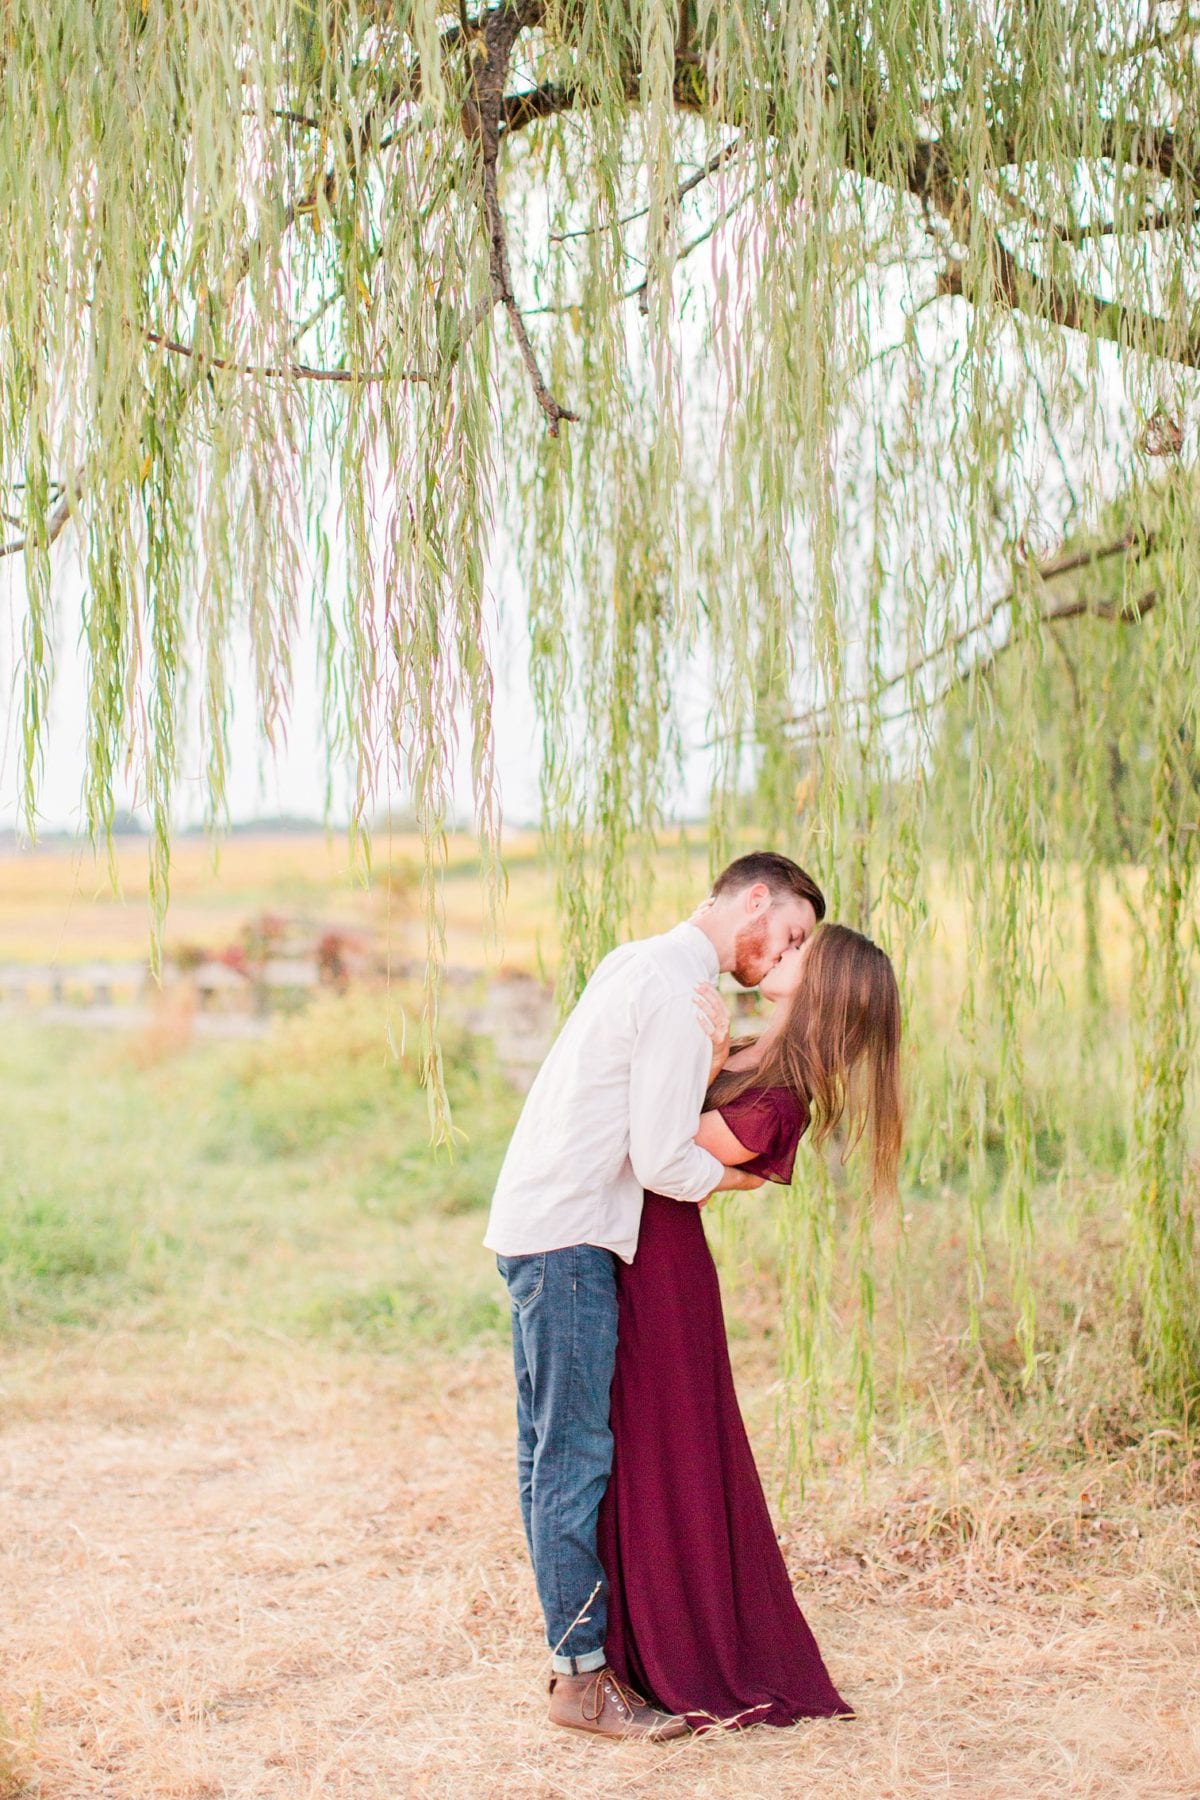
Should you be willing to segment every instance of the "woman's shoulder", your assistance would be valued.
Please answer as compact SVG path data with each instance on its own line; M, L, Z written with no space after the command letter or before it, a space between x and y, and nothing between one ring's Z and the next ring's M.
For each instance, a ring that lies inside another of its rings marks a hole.
M738 1074L746 1084L732 1097L736 1099L749 1098L759 1101L772 1101L785 1106L789 1104L802 1105L800 1098L790 1086L780 1083L752 1078L751 1071L747 1070L742 1077L742 1071L729 1071Z
M802 1133L808 1122L808 1109L802 1097L789 1087L777 1084L749 1085L728 1102L718 1103L719 1109L736 1132L736 1127L729 1118L729 1114L752 1115L761 1120L771 1119L781 1137L793 1131L798 1135Z
M780 1084L749 1087L743 1097L755 1099L759 1104L771 1107L785 1119L796 1119L802 1122L807 1122L808 1110L803 1098L790 1087Z

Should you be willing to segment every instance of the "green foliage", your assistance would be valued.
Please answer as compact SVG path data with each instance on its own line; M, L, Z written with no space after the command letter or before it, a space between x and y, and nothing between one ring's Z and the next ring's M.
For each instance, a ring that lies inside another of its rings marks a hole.
M1047 828L1058 853L1102 867L1145 863L1153 854L1151 779L1161 670L1171 625L1158 599L1169 594L1176 577L1171 523L1181 507L1193 512L1198 494L1192 476L1180 481L1153 480L1132 487L1101 511L1092 529L1065 539L1055 563L1097 556L1048 579L1036 575L1045 595L1043 630L1026 640L1002 639L972 675L987 694L982 706L967 680L953 680L938 716L936 749L928 775L936 842L953 847L970 800L973 759L995 771L1008 753L1012 722L1021 712L1021 685L1027 681ZM1186 682L1179 693L1180 712L1174 726L1178 774L1195 793L1200 790L1193 693Z
M405 1352L420 1344L457 1348L483 1338L508 1335L509 1317L502 1290L493 1282L488 1290L466 1286L466 1291L432 1292L424 1282L409 1280L317 1301L308 1316L311 1329L339 1340L357 1341L381 1350Z
M535 0L445 10L427 0L148 0L13 0L0 44L0 212L15 250L0 272L0 487L22 576L20 738L27 819L33 826L59 604L52 551L64 533L79 543L86 573L87 814L99 836L112 824L115 772L132 763L151 805L155 905L167 902L171 792L193 694L213 820L223 816L233 658L248 654L265 739L283 730L298 632L319 633L330 756L353 764L360 827L380 795L403 794L422 832L427 963L421 1053L435 1136L450 1133L438 1022L439 892L456 754L469 758L490 895L499 895L488 564L502 526L527 604L548 839L559 875L567 998L635 906L699 669L711 698L711 856L718 860L751 813L817 866L837 912L881 935L904 963L931 912L925 850L930 757L959 745L949 855L971 917L955 1132L967 1121L975 1283L981 1288L994 1130L1025 1375L1036 1372L1032 1206L1039 1157L1027 1041L1048 972L1037 943L1052 870L1072 851L1095 934L1094 874L1116 855L1145 858L1131 1244L1151 1365L1184 1396L1200 1377L1181 1310L1190 1270L1180 1087L1190 1054L1198 541L1187 471L1196 379L1200 197L1194 21L1124 0L993 10L962 0L931 5ZM1079 566L1079 637L1046 618L1056 543L1101 534L1116 490L1129 489L1127 553ZM261 1099L265 1140L286 1146L305 1083L299 1077L278 1118ZM799 835L792 800L801 775L812 784ZM1125 770L1105 799L1113 732ZM1072 710L1045 726L1065 676ZM1151 492L1151 457L1176 470Z

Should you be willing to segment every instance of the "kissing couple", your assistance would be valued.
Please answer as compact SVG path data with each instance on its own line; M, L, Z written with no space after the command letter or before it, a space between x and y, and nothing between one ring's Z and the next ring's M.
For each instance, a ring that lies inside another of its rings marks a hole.
M819 1144L845 1119L852 1145L869 1125L874 1189L893 1187L902 1131L899 1073L900 1001L889 957L860 933L823 920L826 901L813 879L786 856L757 852L730 863L693 917L661 935L620 946L599 964L551 1048L528 1094L498 1177L485 1240L509 1289L517 1396L517 1464L521 1511L551 1654L550 1721L612 1738L666 1740L694 1730L853 1714L834 1686L791 1589L735 1395L717 1275L699 1212L712 1193L790 1182L799 1139L810 1125ZM724 971L774 1005L760 1036L730 1042L728 1016L713 984Z

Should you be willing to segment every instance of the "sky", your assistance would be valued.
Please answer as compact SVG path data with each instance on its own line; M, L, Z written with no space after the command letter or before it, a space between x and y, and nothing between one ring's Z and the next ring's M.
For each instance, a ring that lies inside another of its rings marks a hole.
M233 656L233 709L227 807L231 824L281 816L319 819L323 816L326 775L314 633L310 628L297 632L294 694L286 741L277 755L259 739L249 651ZM82 831L83 726L86 710L86 663L79 639L86 587L75 544L63 539L57 571L55 668L45 752L38 788L38 832ZM540 808L536 734L530 732L534 703L527 678L526 611L519 575L510 561L501 557L491 591L495 680L494 732L503 817L512 826L536 825ZM3 707L0 746L0 833L24 833L18 747L20 724L20 633L24 602L19 558L0 574L0 703ZM680 817L694 817L705 811L710 761L703 747L708 699L703 677L694 670L682 698L686 740L691 744L673 809ZM206 813L204 776L193 728L181 761L174 817L181 830L202 824ZM334 769L332 823L347 821L353 792L351 771ZM469 824L472 810L469 767L459 767L455 793L460 821ZM138 795L130 780L117 783L117 810L132 810Z
M261 741L257 727L249 653L233 656L233 709L228 787L229 818L233 824L276 815L320 819L324 808L327 759L322 737L314 632L298 632L295 667L296 681L286 741L277 754ZM75 558L68 552L56 577L60 586L54 682L39 795L39 831L82 830L81 786L84 768L83 724L86 708L86 664L73 628L80 622L86 587ZM509 642L506 619L504 651L497 659L496 740L505 812L514 824L534 821L538 812L537 769L530 754L527 723L531 704L522 658ZM16 829L20 822L18 732L21 589L19 578L9 581L0 668L5 715L0 761L0 832ZM175 812L180 829L204 822L205 784L194 728L181 760ZM348 770L334 770L332 816L335 823L347 819L352 787ZM133 783L118 782L117 809L131 809L137 795ZM460 782L462 810L470 816L469 784Z

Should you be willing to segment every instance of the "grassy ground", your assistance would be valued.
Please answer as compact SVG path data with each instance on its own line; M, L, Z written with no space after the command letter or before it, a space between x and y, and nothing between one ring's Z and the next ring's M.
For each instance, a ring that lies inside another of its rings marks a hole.
M1022 1389L1002 1286L984 1292L979 1344L966 1338L966 1222L954 1184L912 1190L906 1357L886 1276L899 1251L893 1217L878 1220L880 1411L865 1463L854 1444L850 1379L841 1363L802 1492L794 1480L777 1512L799 1596L859 1721L692 1741L652 1752L582 1743L545 1725L537 1618L513 1495L511 1399L499 1284L478 1241L491 1177L516 1105L476 1043L451 1034L447 1064L465 1144L453 1165L430 1157L412 1069L384 1055L380 1001L325 1002L251 1047L65 1032L8 1022L0 1047L0 1265L4 1287L0 1677L0 1796L61 1800L399 1800L399 1796L904 1796L1189 1796L1200 1791L1196 1528L1200 1451L1155 1412L1140 1387L1115 1274L1121 1226L1114 1187L1098 1178L1047 1183L1037 1224L1041 1362L1033 1389ZM770 1493L781 1496L780 1308L775 1251L781 1196L743 1197L715 1221L740 1388ZM852 1330L848 1271L840 1272L833 1333Z

